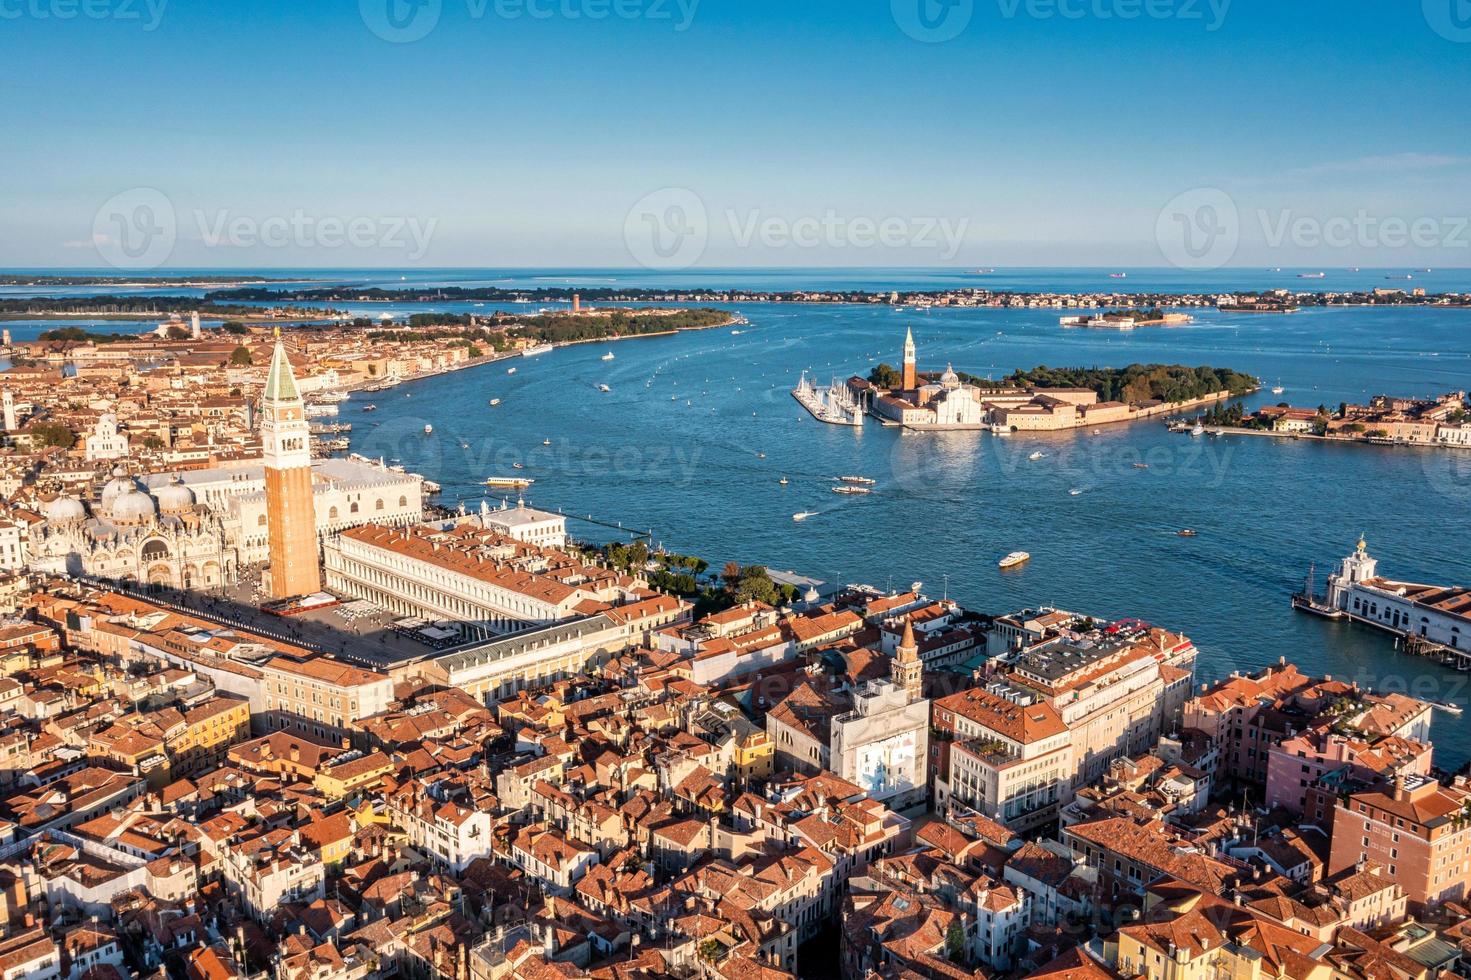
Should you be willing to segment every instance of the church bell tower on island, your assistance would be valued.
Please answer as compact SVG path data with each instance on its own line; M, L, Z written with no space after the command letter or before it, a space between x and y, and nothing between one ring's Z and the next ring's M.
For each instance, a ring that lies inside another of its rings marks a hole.
M917 356L916 347L912 334L912 330L907 330L903 349L901 383L900 390L906 392L913 391L918 388Z
M277 328L275 346L262 401L261 420L267 511L269 564L269 595L279 599L307 595L320 591L321 585L312 482L310 435L303 402Z

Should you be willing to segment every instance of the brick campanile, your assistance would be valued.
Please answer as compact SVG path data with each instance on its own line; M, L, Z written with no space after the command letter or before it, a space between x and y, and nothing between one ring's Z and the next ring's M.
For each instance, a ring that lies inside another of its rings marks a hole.
M321 582L313 496L309 426L303 402L278 332L262 403L262 421L267 507L270 594L275 598L287 598L320 592Z

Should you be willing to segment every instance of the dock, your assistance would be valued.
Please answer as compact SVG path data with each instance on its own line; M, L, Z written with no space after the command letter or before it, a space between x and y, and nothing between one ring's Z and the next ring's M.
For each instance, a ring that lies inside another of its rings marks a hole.
M846 386L837 380L833 380L826 391L820 391L811 384L804 371L798 385L791 393L795 400L805 408L816 420L828 424L856 427L862 427L864 423L864 410Z

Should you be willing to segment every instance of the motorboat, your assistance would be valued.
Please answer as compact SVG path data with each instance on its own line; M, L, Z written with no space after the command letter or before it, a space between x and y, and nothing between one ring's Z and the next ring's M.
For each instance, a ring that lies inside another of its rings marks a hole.
M423 430L425 435L431 435L433 432L433 426L430 424L424 424Z
M804 521L809 518L817 515L817 512L804 512L793 513L792 517L793 521L798 522Z
M1003 570L1019 567L1029 561L1031 557L1029 553L1022 551L1017 551L1009 554L1003 558L998 562L998 567Z
M601 356L601 361L611 361L615 359L614 353L610 351Z
M841 476L837 479L842 483L864 486L872 486L876 485L877 481L871 478L861 476L850 475L846 476Z
M870 494L874 491L866 487L854 486L839 486L831 488L833 493L847 495L865 495Z

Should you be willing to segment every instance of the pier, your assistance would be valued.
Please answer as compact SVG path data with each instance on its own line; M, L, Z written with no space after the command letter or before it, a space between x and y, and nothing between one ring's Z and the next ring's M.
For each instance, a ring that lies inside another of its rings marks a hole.
M791 394L816 420L829 424L862 427L864 418L864 409L845 385L834 378L826 391L820 391L814 387L803 371L798 385Z

